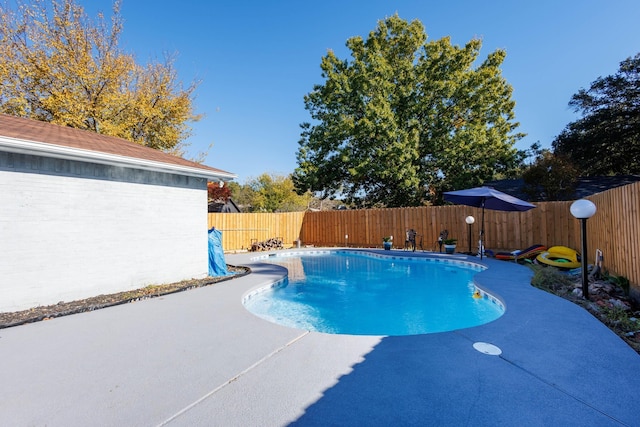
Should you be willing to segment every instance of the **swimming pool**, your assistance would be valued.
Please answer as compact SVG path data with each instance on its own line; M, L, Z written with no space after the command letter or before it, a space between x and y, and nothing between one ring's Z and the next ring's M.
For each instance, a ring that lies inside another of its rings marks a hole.
M452 261L446 258L389 256L357 251L318 251L266 257L260 260L285 266L290 271L287 278L273 285L255 290L244 297L243 303L248 310L261 318L286 326L306 330L337 334L366 335L410 335L449 331L475 326L493 321L504 313L504 307L500 301L475 287L472 277L486 267L473 263Z

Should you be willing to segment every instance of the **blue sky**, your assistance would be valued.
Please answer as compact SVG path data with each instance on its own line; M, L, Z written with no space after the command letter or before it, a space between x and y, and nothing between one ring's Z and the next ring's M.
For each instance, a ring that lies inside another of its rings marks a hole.
M135 54L140 63L161 58L165 52L177 53L176 69L185 85L196 79L203 80L196 92L195 107L205 117L194 125L187 158L209 149L205 164L237 174L241 184L264 173L287 175L294 171L301 123L310 120L302 97L321 82L319 63L330 48L342 59L350 57L344 43L349 38L360 34L364 39L380 20L397 12L404 20L420 19L430 40L450 36L454 44L462 45L476 36L483 40L481 59L497 48L506 49L507 57L502 68L504 76L513 87L519 131L528 134L516 146L523 149L538 141L546 148L576 115L567 107L571 96L581 88L586 88L598 77L615 73L621 61L640 52L640 3L636 0L567 0L512 1L348 0L319 2L299 0L270 1L222 0L122 0L121 14L125 20L121 43L122 49ZM110 0L77 0L91 16L99 10L109 14L112 4Z

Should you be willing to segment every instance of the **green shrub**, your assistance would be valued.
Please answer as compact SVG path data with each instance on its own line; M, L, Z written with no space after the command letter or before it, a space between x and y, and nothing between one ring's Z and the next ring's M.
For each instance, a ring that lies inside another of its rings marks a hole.
M630 283L629 279L624 276L614 276L607 273L605 274L605 278L611 283L621 288L625 296L629 296L630 288Z
M640 321L630 315L630 313L625 309L621 307L605 307L607 306L601 308L601 312L605 318L605 322L610 326L618 329L624 332L627 332L640 330Z
M548 267L532 266L534 271L534 275L531 281L531 284L536 287L545 290L555 292L563 288L572 288L574 285L574 281L567 275L563 274L553 267Z

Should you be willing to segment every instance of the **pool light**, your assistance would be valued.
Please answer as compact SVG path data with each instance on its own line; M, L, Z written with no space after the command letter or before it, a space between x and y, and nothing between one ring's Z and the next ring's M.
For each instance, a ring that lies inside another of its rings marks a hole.
M476 342L473 344L473 348L478 351L484 354L489 355L498 356L502 354L502 350L498 347L492 344L484 342Z

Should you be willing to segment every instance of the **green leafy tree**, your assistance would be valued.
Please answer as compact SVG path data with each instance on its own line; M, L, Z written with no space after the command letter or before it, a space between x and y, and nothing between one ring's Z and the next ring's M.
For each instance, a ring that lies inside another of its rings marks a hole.
M252 209L252 203L254 196L255 192L250 185L243 185L233 181L226 184L229 188L231 192L231 196L236 204L240 208L242 212L250 212Z
M535 162L526 169L523 174L523 179L525 184L523 190L534 201L545 201L566 200L573 195L579 174L577 170L566 158L556 155L549 150L538 150Z
M307 193L300 195L296 194L291 177L276 176L264 173L257 178L249 182L248 186L252 189L253 195L251 203L254 211L271 212L283 212L302 211L306 209L311 199L311 194Z
M82 8L72 0L35 0L26 2L18 0L15 11L8 6L11 2L0 2L0 112L35 119L123 138L140 144L180 155L184 147L183 142L191 133L187 123L200 118L193 113L192 95L198 83L182 88L170 57L163 63L137 64L133 55L122 52L117 43L122 29L122 19L119 12L119 2L115 1L110 26L100 13L96 22L89 19Z
M513 144L523 135L514 132L518 124L514 122L512 89L501 75L500 67L505 57L505 51L496 50L475 68L482 42L474 38L463 47L452 46L449 37L427 43L423 25L417 19L409 23L396 15L381 21L365 40L356 36L345 43L351 51L351 60L338 59L332 51L322 58L321 66L324 83L305 96L305 107L310 113L313 123L303 123L293 180L299 193L310 190L324 198L337 195L348 203L358 207L385 206L417 206L429 201L439 202L443 191L478 185L500 174L507 174L517 166L518 156Z
M556 154L566 156L586 176L629 174L640 174L640 53L621 62L618 72L613 75L599 78L593 82L588 90L582 89L573 96L569 104L577 112L581 112L583 117L569 124L553 142L553 147Z

